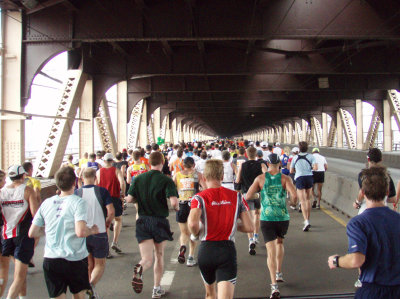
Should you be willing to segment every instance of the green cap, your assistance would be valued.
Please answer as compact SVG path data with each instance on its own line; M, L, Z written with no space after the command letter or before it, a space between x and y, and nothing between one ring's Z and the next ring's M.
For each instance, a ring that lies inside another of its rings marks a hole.
M319 154L319 148L315 147L314 149L313 147L312 153L318 152Z

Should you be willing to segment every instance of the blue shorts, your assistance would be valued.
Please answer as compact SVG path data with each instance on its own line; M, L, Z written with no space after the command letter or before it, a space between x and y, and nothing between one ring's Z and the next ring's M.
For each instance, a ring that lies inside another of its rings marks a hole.
M119 198L112 197L112 200L115 211L115 217L118 217L122 215L123 211L123 205L121 199Z
M95 258L106 258L107 255L109 250L108 238L107 233L100 233L95 235L91 235L86 238L86 244L88 252Z
M296 188L300 190L307 189L309 189L313 187L313 176L311 175L309 176L301 176L297 178L295 182L296 182Z
M20 261L25 264L29 264L29 263L33 256L34 252L34 239L27 236L19 236L14 238L6 239L2 239L2 256L8 256L12 255L16 259Z
M400 285L394 286L383 286L375 284L367 283L362 282L362 287L358 289L356 293L354 298L357 299L378 298L392 299L396 299L400 298Z

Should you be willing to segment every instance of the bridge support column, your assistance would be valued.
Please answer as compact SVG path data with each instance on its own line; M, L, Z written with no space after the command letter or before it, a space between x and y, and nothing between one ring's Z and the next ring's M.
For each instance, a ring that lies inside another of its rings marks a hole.
M3 43L4 43L2 84L3 84L1 109L8 110L22 112L23 108L21 105L21 84L22 32L22 19L21 12L8 11L6 14L2 13L4 27L3 29L4 35ZM1 168L7 170L10 165L17 164L21 164L25 159L25 121L16 119L12 120L1 120Z
M308 124L303 118L302 121L302 139L304 139L299 141L308 141L307 135L308 131L307 133Z
M328 144L328 129L327 114L323 112L322 115L322 146L327 146Z
M172 138L174 144L177 144L178 143L177 128L177 122L176 118L174 119L173 120L171 124Z
M384 130L383 149L385 151L392 151L392 135L391 116L391 108L388 100L385 99L383 102L384 122Z
M343 148L343 134L342 119L340 111L338 111L337 114L337 147L339 148Z
M139 132L143 109L143 101L145 100L140 100L134 107L131 114L129 125L129 131L128 148L134 150L137 146L137 145L139 138Z
M128 100L127 85L127 81L122 81L117 84L117 148L120 152L122 149L127 147L127 110Z
M400 101L399 94L397 90L389 90L388 93L389 93L389 97L390 105L392 109L392 112L398 127L398 130L400 130Z
M363 139L363 118L362 101L360 100L356 100L356 149L362 149L364 144Z
M337 131L336 129L336 125L333 119L332 118L331 125L329 131L327 143L328 148L329 147L333 147L334 144Z
M94 152L94 134L93 127L94 129L93 122L93 80L87 80L84 88L80 103L80 118L87 119L91 120L88 122L79 122L79 156L82 157L85 152L89 153L89 154Z
M295 137L294 135L294 143L297 145L298 144L300 139L301 139L300 136L300 131L301 133L300 126L296 121L294 124Z
M139 127L138 144L135 146L145 147L148 143L147 121L147 103L146 99L143 99L142 115L140 121Z
M73 124L85 85L87 76L80 70L68 70L60 98L60 103L56 115L64 118L55 118L53 123L43 151L38 158L35 176L46 177L53 177L55 173L61 166Z
M117 151L117 145L112 124L111 120L108 106L106 98L104 97L100 104L98 116L96 119L98 129L103 149L104 150L115 155Z

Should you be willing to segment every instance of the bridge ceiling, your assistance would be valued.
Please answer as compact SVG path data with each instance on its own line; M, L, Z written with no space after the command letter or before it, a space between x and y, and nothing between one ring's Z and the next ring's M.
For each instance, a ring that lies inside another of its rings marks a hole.
M173 113L208 125L207 130L221 136L232 136L253 128L273 125L280 121L317 115L322 112L333 113L340 107L354 107L354 99L374 101L384 99L386 89L399 89L400 77L400 3L395 0L337 0L333 1L311 0L172 0L168 1L154 0L119 1L103 0L40 0L35 7L28 8L19 1L1 1L2 8L11 9L22 8L24 12L24 48L26 55L23 95L28 99L30 82L43 61L43 53L51 53L62 50L72 50L70 57L79 57L78 62L83 62L83 70L93 75L97 109L101 98L110 85L120 80L128 80L129 110L139 98L144 97Z

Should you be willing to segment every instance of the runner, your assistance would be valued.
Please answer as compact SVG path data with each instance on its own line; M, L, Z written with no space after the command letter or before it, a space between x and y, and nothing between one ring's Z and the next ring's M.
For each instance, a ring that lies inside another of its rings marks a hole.
M246 150L245 149L244 147L240 147L238 151L238 155L236 159L235 157L232 162L236 167L235 173L235 183L234 181L235 190L239 191L240 189L241 191L241 187L240 183L238 183L236 182L238 179L238 172L241 166L244 162L248 161L248 159L245 155Z
M98 298L94 288L101 278L105 270L106 258L108 254L108 238L106 230L110 225L114 217L115 211L110 193L104 188L95 186L96 172L93 168L86 168L83 173L83 178L84 186L76 191L75 189L75 194L82 198L87 204L87 226L91 227L95 224L98 228L98 233L87 237L86 242L87 249L89 253L88 259L89 277L91 288L88 292L89 299L94 299Z
M105 166L105 164L103 158L104 155L102 151L97 151L96 154L96 158L95 162L99 164L100 166L100 168Z
M322 190L324 182L325 174L325 173L328 169L328 165L326 160L325 157L320 154L319 148L314 148L312 152L316 162L319 168L315 171L313 171L313 182L314 180L313 191L314 200L311 208L315 208L319 209L320 207L320 203L322 196ZM314 187L317 187L317 194L314 193ZM317 197L317 200L315 200L315 197Z
M299 147L300 153L293 158L290 168L290 172L295 174L295 180L297 191L297 196L300 201L302 214L303 212L304 222L303 231L309 231L311 226L309 220L310 219L311 205L310 201L312 197L313 177L312 170L317 170L318 166L313 155L307 153L308 147L307 142L303 141L299 143Z
M384 200L387 196L389 185L389 178L385 168L379 167L372 167L361 172L362 184L362 193L366 200L366 210L361 214L351 219L347 225L348 247L348 252L345 256L333 255L328 258L328 264L330 269L339 268L352 269L361 268L360 280L363 285L356 291L355 299L374 298L396 299L400 298L400 261L398 248L400 248L400 215L386 207Z
M0 248L0 298L4 298L2 297L5 291L7 285L8 279L9 258L2 255L1 249L1 245ZM6 174L4 171L0 170L0 191L6 184ZM1 232L3 229L3 219L1 215L0 220L0 226Z
M199 248L198 259L201 275L203 279L206 292L206 298L217 298L217 293L216 288L218 284L218 298L228 299L233 298L237 275L237 261L234 240L236 229L242 232L252 232L254 228L249 216L247 203L242 197L240 193L221 187L221 182L223 178L223 165L222 161L213 159L206 162L204 175L208 189L194 196L191 203L191 209L188 222L190 231L201 240L201 244ZM239 217L242 222L236 222Z
M88 158L89 156L87 152L85 152L83 156L83 158L79 159L79 168L81 168L81 169L85 168L88 161Z
M245 197L250 209L250 215L253 222L255 228L254 232L248 234L249 242L249 255L255 255L256 253L255 247L258 242L258 236L260 225L260 207L261 209L259 193L255 194L251 197L248 197L246 194L248 190L255 180L259 175L268 171L267 167L263 164L259 163L256 159L256 149L251 146L246 150L249 160L240 165L240 166L236 180L236 183L241 183L241 192Z
M283 153L283 152L282 148L278 147L281 145L279 144L281 143L277 142L275 144L274 142L274 147L272 152L276 154L280 157Z
M86 247L86 237L99 232L95 224L91 229L87 225L87 204L83 199L73 194L74 190L76 177L74 171L68 167L59 169L55 175L56 185L61 191L61 195L56 195L44 201L33 220L29 232L29 237L39 237L45 230L46 236L46 241L43 265L44 275L48 292L50 298L66 298L67 286L75 299L83 299L86 291L90 288L88 273L88 253ZM7 296L10 298L15 298L15 296Z
M281 170L282 174L288 175L289 177L290 171L288 167L288 163L289 159L290 149L289 147L285 147L283 152L282 153L281 157L280 155L281 165Z
M178 262L181 264L185 263L185 255L187 247L186 246L189 242L189 254L187 262L187 266L191 267L197 264L194 258L196 243L190 239L190 234L187 223L187 219L190 211L190 200L199 190L199 182L201 179L201 174L194 169L194 159L188 156L183 162L184 168L181 172L176 173L173 179L175 184L176 184L179 196L179 209L176 213L176 221L178 222L181 234L180 237L180 246L178 258Z
M113 241L110 247L117 253L123 253L118 243L119 236L122 228L122 222L123 200L125 192L125 187L124 177L122 173L119 169L112 166L113 162L113 156L110 152L104 155L104 166L98 170L96 174L98 186L102 187L108 190L112 198L113 203L115 211L115 215L114 222L115 220Z
M182 171L183 169L183 152L182 148L178 148L180 149L177 152L177 159L176 159L171 163L170 161L170 170L172 174L173 175L174 175L178 172Z
M207 158L207 152L203 150L200 154L200 160L197 162L195 167L196 171L202 174L204 171L205 165Z
M126 198L126 202L137 202L139 209L139 218L136 222L136 237L139 244L141 259L139 263L135 265L132 283L132 287L136 293L140 293L143 287L142 274L153 265L153 250L155 259L154 268L154 285L152 298L159 298L166 293L160 286L161 278L163 274L164 264L164 251L166 240L173 241L172 235L167 217L169 215L167 199L168 197L172 206L177 212L179 208L178 194L173 180L161 173L165 159L161 153L155 152L150 155L151 170L137 177L131 185Z
M263 153L263 158L266 162L270 153L271 155L271 151L269 151L268 147L268 143L266 142L262 142L261 145Z
M295 205L297 200L296 191L291 178L280 173L279 169L280 159L277 154L272 153L269 157L269 171L264 174L258 176L247 192L247 196L250 198L259 191L261 194L261 228L266 246L267 252L267 264L269 269L271 281L271 294L270 298L280 298L280 293L277 282L283 282L282 266L284 254L283 240L288 230L290 217L286 207L286 191L290 192L292 200L291 204Z
M224 173L222 185L224 187L231 190L234 190L234 183L235 177L234 179L234 174L236 171L236 166L231 161L231 157L229 152L225 150L225 151L222 152L223 165L224 169Z

